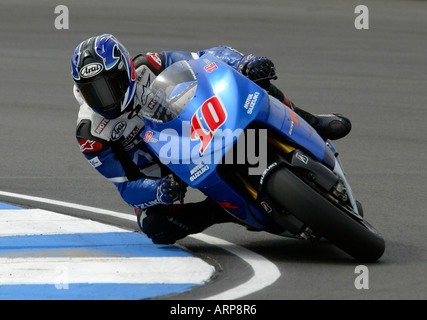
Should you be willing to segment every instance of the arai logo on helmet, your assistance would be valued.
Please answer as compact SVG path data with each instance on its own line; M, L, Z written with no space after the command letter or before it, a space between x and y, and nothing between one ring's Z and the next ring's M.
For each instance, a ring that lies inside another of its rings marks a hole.
M81 77L85 78L89 78L94 76L100 73L103 69L103 65L99 63L93 63L86 65L80 69L80 73Z

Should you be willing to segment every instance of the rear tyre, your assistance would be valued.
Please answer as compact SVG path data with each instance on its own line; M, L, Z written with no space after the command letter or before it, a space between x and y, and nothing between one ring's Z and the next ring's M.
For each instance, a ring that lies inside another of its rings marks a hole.
M362 261L372 262L377 260L383 255L385 248L385 244L384 240L376 230L363 218L345 208L341 207L340 203L335 203L322 195L286 168L280 168L271 173L265 183L265 191L276 201L283 207L306 225L317 235L325 238L356 259Z

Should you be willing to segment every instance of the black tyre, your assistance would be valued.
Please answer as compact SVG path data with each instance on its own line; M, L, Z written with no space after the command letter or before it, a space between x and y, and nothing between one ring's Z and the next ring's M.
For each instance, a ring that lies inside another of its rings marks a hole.
M376 230L363 218L353 215L349 210L342 207L339 203L335 203L322 195L286 168L280 168L270 174L265 184L266 192L276 201L288 211L305 224L316 234L322 236L353 257L358 260L370 262L378 260L383 254L385 249L385 244L384 240Z

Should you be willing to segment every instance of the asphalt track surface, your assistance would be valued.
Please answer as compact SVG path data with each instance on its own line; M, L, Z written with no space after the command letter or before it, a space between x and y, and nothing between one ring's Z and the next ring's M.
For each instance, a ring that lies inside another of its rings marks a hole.
M209 228L205 233L241 246L259 254L275 264L280 269L281 277L271 285L243 298L268 300L301 299L427 299L426 211L427 105L427 1L366 1L369 11L369 30L357 30L353 22L358 15L353 12L360 1L275 1L200 1L196 0L178 1L61 1L69 10L69 30L57 30L54 26L56 1L3 0L0 6L0 103L1 107L0 126L0 190L69 202L132 214L132 210L121 200L113 185L97 174L80 153L74 136L78 107L73 97L69 62L74 49L79 42L91 36L103 33L114 33L131 53L176 49L194 51L222 44L230 45L241 51L269 57L275 62L279 78L276 82L296 104L315 113L341 112L352 119L353 129L350 135L337 143L348 178L357 197L364 205L365 216L381 233L386 241L386 250L379 262L366 265L369 271L369 289L355 289L356 267L360 264L332 246L325 244L315 245L262 233L249 232L242 227L228 224ZM211 283L174 299L197 299L217 293L246 281L251 275L248 266L236 257L219 248L191 238L180 241L179 245L212 262L221 271ZM86 216L122 226L135 227L130 221L105 217L88 212L60 209L69 214ZM40 204L0 196L0 201L36 206ZM188 201L201 199L198 192L190 192Z

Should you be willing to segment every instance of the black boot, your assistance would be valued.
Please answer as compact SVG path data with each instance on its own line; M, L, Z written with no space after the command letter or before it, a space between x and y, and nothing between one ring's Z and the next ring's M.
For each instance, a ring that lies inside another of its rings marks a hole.
M324 140L328 139L332 140L336 140L345 137L351 130L351 123L349 119L339 114L314 115L306 111L299 108L294 108L294 111L312 126Z
M183 238L190 234L198 233L214 224L228 222L233 222L237 220L220 207L216 202L208 198L202 202L194 203L170 205L160 205L148 208L146 211L139 210L137 213L137 221L142 231L156 244L173 244L175 241Z

